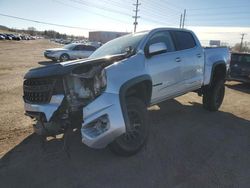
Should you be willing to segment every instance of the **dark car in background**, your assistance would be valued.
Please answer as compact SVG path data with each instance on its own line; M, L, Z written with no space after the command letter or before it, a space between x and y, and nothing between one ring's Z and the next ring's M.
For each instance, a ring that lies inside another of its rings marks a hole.
M6 38L7 37L3 34L0 34L0 40L5 40Z
M228 80L231 81L238 81L248 83L250 83L250 53L232 53L231 56L230 69L229 67Z

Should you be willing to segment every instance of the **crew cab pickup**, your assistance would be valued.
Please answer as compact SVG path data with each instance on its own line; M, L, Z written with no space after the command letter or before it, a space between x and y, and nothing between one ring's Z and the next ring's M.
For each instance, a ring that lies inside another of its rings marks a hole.
M203 97L203 107L210 111L217 111L223 102L225 88L224 83L230 60L230 55L227 48L202 48L200 43L195 34L190 30L170 28L158 28L150 31L130 34L113 40L105 44L95 51L88 59L71 61L51 65L30 70L24 77L24 97L26 115L36 119L35 132L44 136L55 135L80 125L82 142L92 148L102 148L109 146L115 153L126 156L136 154L145 143L148 134L147 107L184 94L188 92L196 92Z

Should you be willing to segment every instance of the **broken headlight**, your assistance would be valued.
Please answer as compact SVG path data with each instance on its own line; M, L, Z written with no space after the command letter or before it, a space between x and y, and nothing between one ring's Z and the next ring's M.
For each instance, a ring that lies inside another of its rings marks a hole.
M100 74L96 74L94 77L94 82L93 85L94 83L93 87L94 85L94 91L95 95L100 95L105 88L106 88L107 82L106 73L105 69L103 69Z

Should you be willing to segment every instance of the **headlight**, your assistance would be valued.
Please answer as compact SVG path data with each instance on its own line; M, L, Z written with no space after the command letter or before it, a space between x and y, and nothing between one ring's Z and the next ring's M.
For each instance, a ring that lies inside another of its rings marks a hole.
M100 74L95 75L94 80L94 89L95 95L100 95L102 91L106 88L107 82L106 73L105 69L103 69Z

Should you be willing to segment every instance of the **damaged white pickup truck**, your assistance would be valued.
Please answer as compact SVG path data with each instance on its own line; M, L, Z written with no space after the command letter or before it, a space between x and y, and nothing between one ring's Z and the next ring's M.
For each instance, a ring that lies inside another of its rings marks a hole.
M127 35L108 42L92 54L88 59L65 62L33 69L26 74L23 87L24 91L25 110L27 115L36 119L35 132L44 136L49 136L61 133L80 124L83 143L93 148L103 148L108 146L116 153L126 156L136 154L145 143L148 134L147 107L165 100L177 97L188 92L196 92L203 97L203 107L210 111L216 111L222 103L225 89L224 83L230 59L228 48L202 48L198 39L192 31L182 29L166 28L159 28L146 32L141 32Z

